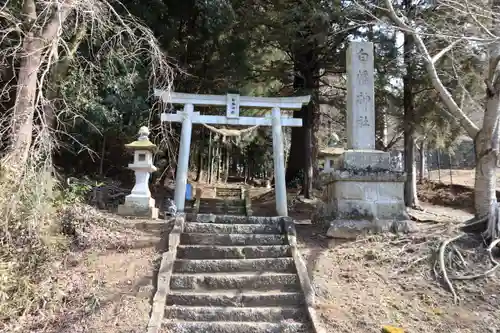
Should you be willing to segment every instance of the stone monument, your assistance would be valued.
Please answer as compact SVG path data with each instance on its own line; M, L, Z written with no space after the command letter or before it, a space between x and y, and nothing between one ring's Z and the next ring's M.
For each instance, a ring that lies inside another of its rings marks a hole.
M405 172L392 170L390 166L390 153L375 150L374 70L373 44L369 42L351 42L347 56L348 82L347 105L347 150L336 160L333 170L322 174L322 181L324 185L324 195L325 205L322 212L322 219L328 221L329 225L327 235L336 238L354 238L360 234L393 230L402 231L412 224L407 215L404 200L404 184L406 177Z
M150 173L157 170L153 163L153 153L157 147L149 139L149 129L146 127L140 127L138 140L124 146L134 152L134 162L127 166L135 172L135 185L132 190L130 195L126 196L124 204L118 207L118 214L126 216L132 216L154 218L158 218L158 208L155 207L155 200L151 197L151 193L149 189L149 183Z

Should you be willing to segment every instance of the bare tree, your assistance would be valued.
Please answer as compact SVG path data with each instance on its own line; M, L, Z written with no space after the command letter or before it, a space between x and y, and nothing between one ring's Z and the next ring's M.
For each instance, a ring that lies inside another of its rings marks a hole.
M149 28L137 21L120 3L103 0L6 0L0 6L0 133L3 157L0 161L0 214L3 218L0 222L0 256L6 264L1 274L7 278L0 282L2 291L8 290L8 296L0 307L0 317L5 318L14 318L4 330L31 331L15 327L24 325L18 314L28 315L45 303L43 295L49 295L50 282L40 282L41 267L51 259L47 255L52 245L45 240L44 228L59 223L54 215L52 189L55 188L51 156L56 143L54 134L70 136L62 124L55 134L53 123L58 122L61 118L86 121L83 114L76 109L74 101L85 95L77 90L66 98L58 89L69 70L82 78L80 85L96 81L104 75L103 63L107 58L128 64L115 73L122 76L134 65L148 65L150 70L150 84L158 88L168 90L172 82L172 68ZM85 56L76 50L83 45L87 52ZM113 62L108 61L108 66L113 66Z
M61 80L57 76L67 71L69 59L74 62L73 66L91 68L93 73L99 72L99 67L83 58L75 59L75 50L85 37L89 46L99 39L97 54L104 58L109 51L124 50L123 57L149 60L152 82L156 86L168 86L171 81L171 69L152 32L131 16L119 2L109 2L105 0L24 0L21 9L16 1L8 0L0 10L0 18L2 22L0 34L0 58L12 56L19 60L19 67L16 74L15 101L9 116L11 126L7 130L10 141L9 149L3 161L4 165L10 165L12 169L21 170L26 163L33 140L33 134L37 131L33 124L34 118L40 119L45 127L44 120L54 119L54 114L43 114L54 110L46 106L52 102L49 97L54 97L54 90L47 89L50 79ZM2 89L12 89L12 84L7 83Z
M444 13L443 21L449 21L448 25L436 28L432 33L440 42L447 41L448 45L435 55L431 56L428 44L429 34L424 27L426 22L416 23L399 14L394 7L391 0L384 0L388 15L393 23L399 28L412 36L434 87L438 93L441 100L448 109L442 111L444 116L452 116L458 121L469 136L474 139L476 151L476 170L474 195L477 221L488 221L484 235L489 239L497 239L500 233L500 222L497 216L499 211L496 196L496 163L499 151L499 137L498 124L500 112L500 71L498 67L500 59L500 29L499 12L500 0L494 0L490 3L480 0L464 0L459 2L450 0L439 0L434 2L433 8ZM489 62L484 74L485 90L484 114L482 128L479 128L459 105L457 94L445 86L444 82L438 73L437 62L460 43L464 50L470 50L470 56L475 54L471 50L483 49L482 56Z

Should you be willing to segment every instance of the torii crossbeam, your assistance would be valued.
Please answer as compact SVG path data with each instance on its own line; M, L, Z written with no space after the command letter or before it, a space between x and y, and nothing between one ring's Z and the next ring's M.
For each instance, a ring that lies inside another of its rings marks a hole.
M180 212L184 211L185 198L192 128L192 124L207 124L253 126L257 125L272 126L276 201L276 211L279 216L288 216L286 193L284 152L282 126L302 127L302 119L296 119L281 115L281 109L299 109L310 101L310 96L288 97L260 97L242 96L238 94L216 95L205 95L170 92L155 89L155 96L161 98L163 102L173 104L184 104L184 110L176 113L161 113L161 121L182 122L182 127L175 190L175 204ZM203 115L194 111L194 105L207 106L226 106L226 116ZM271 115L263 117L239 117L240 107L259 109L272 109Z

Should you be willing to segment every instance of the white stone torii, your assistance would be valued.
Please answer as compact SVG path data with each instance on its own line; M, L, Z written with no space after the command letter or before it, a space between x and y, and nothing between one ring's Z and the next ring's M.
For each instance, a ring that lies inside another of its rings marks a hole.
M192 124L207 124L253 126L257 125L264 126L272 126L273 148L275 180L276 208L278 216L288 216L285 175L285 165L282 126L302 127L302 119L297 119L281 116L281 109L300 109L310 101L310 96L288 97L258 97L242 96L238 94L216 95L205 95L171 92L155 89L155 96L161 98L164 103L177 104L184 104L184 110L176 113L161 113L161 121L182 122L182 127L176 179L176 183L174 200L179 212L184 211L192 130ZM226 106L226 116L202 115L194 110L194 105L207 106ZM259 117L239 117L239 107L272 109L271 116Z

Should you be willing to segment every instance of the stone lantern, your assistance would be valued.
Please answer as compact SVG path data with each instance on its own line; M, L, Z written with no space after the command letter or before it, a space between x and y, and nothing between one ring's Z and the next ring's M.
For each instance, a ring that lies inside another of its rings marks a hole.
M153 164L153 153L156 149L156 145L149 140L149 129L144 126L139 129L139 135L138 140L124 146L135 154L133 163L127 166L135 172L135 185L132 190L130 195L126 196L124 204L118 207L118 214L128 216L138 216L152 218L158 218L158 208L155 207L155 200L151 197L151 193L149 187L149 182L150 174L158 169Z

